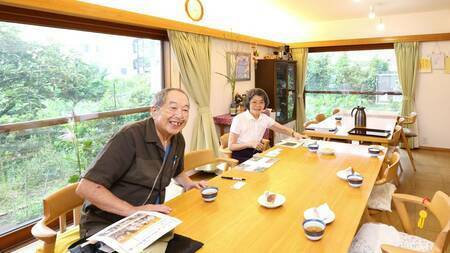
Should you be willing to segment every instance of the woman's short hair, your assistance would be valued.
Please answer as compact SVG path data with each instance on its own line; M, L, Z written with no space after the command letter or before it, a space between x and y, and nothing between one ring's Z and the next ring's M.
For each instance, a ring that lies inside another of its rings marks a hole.
M244 104L245 107L248 111L250 108L250 103L251 99L255 96L259 96L263 98L265 104L264 109L266 109L269 105L270 102L267 93L262 89L258 88L254 88L249 90L248 90L246 94L246 98Z

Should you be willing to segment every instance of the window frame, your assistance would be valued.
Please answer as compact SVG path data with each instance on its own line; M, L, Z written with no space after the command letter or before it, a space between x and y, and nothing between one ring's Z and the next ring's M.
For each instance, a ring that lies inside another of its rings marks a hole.
M313 47L308 49L308 54L313 53L331 52L348 51L376 50L383 49L394 49L394 43L380 43L376 44L365 44L351 45L335 46ZM347 91L343 90L335 91L327 91L307 90L305 82L305 88L303 92L303 103L306 112L306 93L315 94L330 94L341 95L345 94L358 95L403 95L402 92L384 91L375 92L361 91Z
M165 88L167 80L170 76L167 63L170 61L170 55L166 52L169 50L168 45L168 37L166 29L156 29L112 22L73 16L9 6L0 4L0 21L21 24L33 25L91 32L114 35L128 36L132 37L157 40L161 41L161 89ZM12 230L0 235L0 249L11 249L34 239L31 233L31 229L41 218L36 218L20 225ZM0 132L6 132L22 130L61 124L68 122L73 117L61 117L52 119L23 122L1 125ZM75 116L76 121L90 120L130 114L148 111L150 107L140 107L136 108L126 109L112 111L79 115Z

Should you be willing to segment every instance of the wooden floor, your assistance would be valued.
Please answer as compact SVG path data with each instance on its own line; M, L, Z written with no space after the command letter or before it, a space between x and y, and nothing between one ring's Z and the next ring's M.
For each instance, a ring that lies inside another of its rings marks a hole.
M450 195L450 151L434 151L417 149L413 151L417 172L413 172L413 171L405 150L401 150L401 163L404 169L404 171L401 177L401 184L397 191L398 192L411 194L422 197L427 196L431 198L436 191L440 190ZM416 229L416 235L434 241L440 229L436 219L430 215L426 220L424 230ZM416 222L418 217L418 213L421 209L413 205L408 205L407 207L412 220L412 221ZM394 210L390 219L398 230L402 230L398 216ZM34 252L36 243L20 249L12 252ZM450 253L450 246L446 252ZM375 217L376 219L380 219L382 217Z
M436 191L440 190L450 195L450 151L436 151L417 149L412 152L417 170L417 172L413 171L405 150L401 150L401 161L404 171L400 179L401 183L396 192L411 194L421 197L432 197ZM425 227L421 229L416 228L416 235L420 236L429 240L434 241L441 229L439 226L438 221L431 215L429 215L425 222ZM410 214L411 222L417 223L418 213L421 209L420 206L412 205L407 205L408 213ZM390 220L397 229L402 231L399 218L395 210L394 210L390 217ZM450 253L450 248L449 246L446 252ZM378 220L381 220L381 217L374 217Z

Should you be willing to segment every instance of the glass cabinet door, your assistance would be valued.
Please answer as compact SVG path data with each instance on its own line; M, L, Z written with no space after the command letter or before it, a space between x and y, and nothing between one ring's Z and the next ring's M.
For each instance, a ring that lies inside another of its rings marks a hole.
M288 89L291 90L295 90L296 88L295 69L295 65L293 64L289 64L287 67L287 77Z
M276 65L276 89L275 106L277 111L276 112L276 121L281 122L286 122L288 118L287 111L288 100L287 93L287 67L285 63L281 62L277 62Z

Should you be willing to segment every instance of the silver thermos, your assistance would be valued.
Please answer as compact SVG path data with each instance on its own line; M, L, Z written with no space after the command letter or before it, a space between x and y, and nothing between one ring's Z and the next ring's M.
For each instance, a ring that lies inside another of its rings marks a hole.
M356 106L358 107L353 108L351 112L351 116L353 117L353 114L356 109L356 111L354 117L355 127L359 128L362 127L366 127L366 118L365 107L360 106Z

